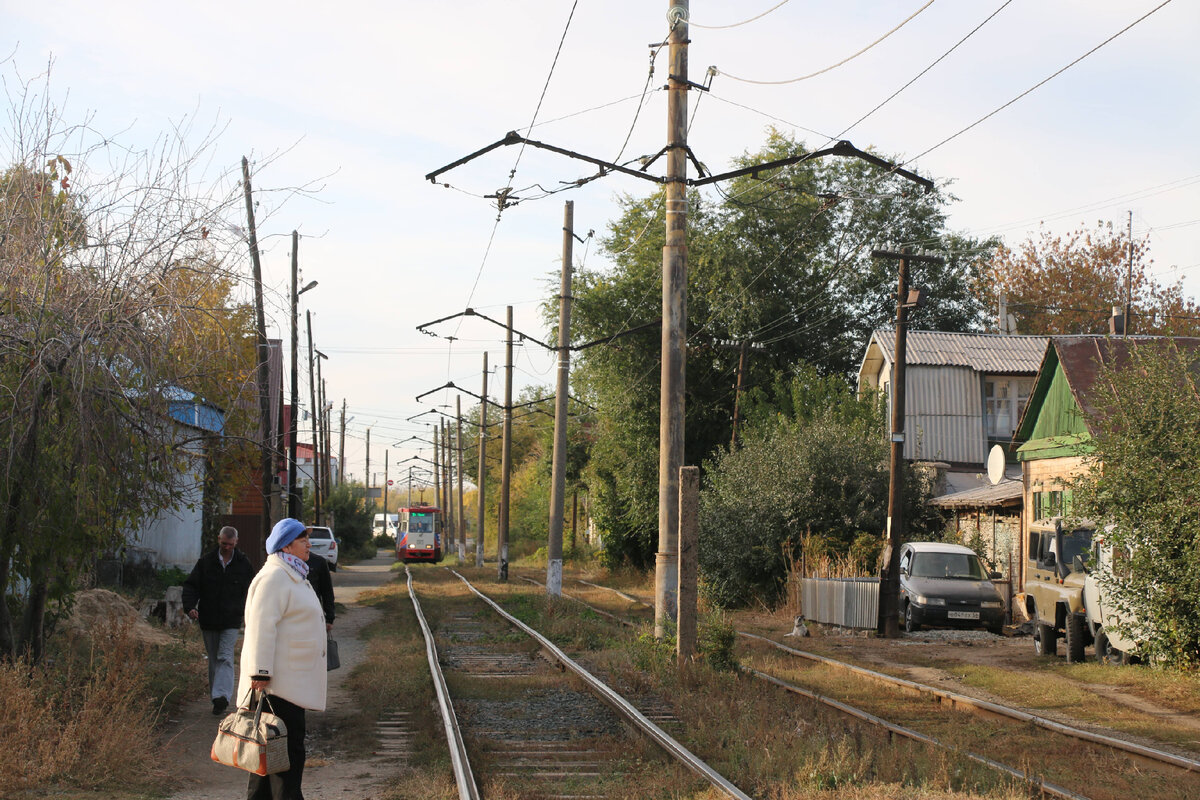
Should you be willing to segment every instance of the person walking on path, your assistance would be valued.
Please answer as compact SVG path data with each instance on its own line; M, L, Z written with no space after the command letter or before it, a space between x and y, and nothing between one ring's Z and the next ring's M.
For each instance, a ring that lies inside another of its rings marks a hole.
M308 580L318 595L323 609L326 632L331 632L335 616L334 593L330 568L327 560L321 556L310 553L306 563L309 568Z
M290 767L287 771L265 776L250 774L246 800L304 800L301 786L305 761L305 710L324 711L327 691L326 634L324 612L316 591L307 580L310 545L307 528L299 521L287 517L276 524L266 542L267 560L251 584L246 607L246 630L241 655L241 673L237 694L239 707L250 707L255 692L264 692L268 708L282 720L287 729L287 745Z
M201 556L182 586L183 611L194 621L198 621L207 655L209 684L214 716L223 713L233 697L234 683L234 656L239 629L242 625L247 594L256 571L247 556L237 549L238 531L227 525L219 531L216 550Z

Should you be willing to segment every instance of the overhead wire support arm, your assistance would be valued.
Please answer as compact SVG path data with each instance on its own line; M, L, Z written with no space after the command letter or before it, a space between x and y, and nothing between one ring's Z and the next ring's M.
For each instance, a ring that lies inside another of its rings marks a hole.
M617 172L657 183L665 183L666 179L661 177L652 175L601 159L589 156L550 144L526 138L514 131L508 133L503 139L426 175L426 179L435 183L439 175L464 164L501 146L522 144L552 152L599 166L603 170Z
M747 175L754 175L769 170L783 167L826 156L855 157L885 169L920 185L927 191L932 191L935 187L934 182L877 156L859 149L847 140L841 140L832 147L804 154L746 167L720 174L689 180L688 184L692 186L700 186Z

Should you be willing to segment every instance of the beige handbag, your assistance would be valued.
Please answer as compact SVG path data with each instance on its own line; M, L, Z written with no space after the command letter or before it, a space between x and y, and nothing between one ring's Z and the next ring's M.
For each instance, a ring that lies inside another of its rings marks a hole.
M211 749L211 757L214 761L259 775L266 775L286 771L290 768L287 746L287 727L278 716L263 709L270 704L262 691L254 691L251 701L252 708L240 708L222 719Z

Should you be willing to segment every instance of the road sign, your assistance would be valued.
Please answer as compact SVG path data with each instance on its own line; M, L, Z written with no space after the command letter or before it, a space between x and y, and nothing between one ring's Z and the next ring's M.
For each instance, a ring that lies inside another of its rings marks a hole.
M387 483L388 486L391 486L395 484L394 480L388 480Z

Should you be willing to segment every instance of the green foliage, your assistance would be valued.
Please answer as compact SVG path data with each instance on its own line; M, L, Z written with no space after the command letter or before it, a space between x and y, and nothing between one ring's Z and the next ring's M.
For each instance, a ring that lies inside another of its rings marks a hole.
M375 556L375 549L373 529L374 503L367 500L365 487L357 483L341 483L334 487L323 504L326 511L334 516L334 534L340 541L340 552L351 558L370 558Z
M396 545L395 538L387 534L379 534L374 536L373 543L376 549L395 549Z
M911 284L926 289L933 301L911 315L914 327L956 331L978 329L984 308L970 292L981 259L994 246L947 232L945 209L951 198L940 190L926 194L910 183L857 160L829 158L730 182L716 204L697 192L689 193L688 280L688 345L684 463L699 464L729 442L739 353L722 341L754 341L762 346L749 352L744 378L757 419L791 413L806 400L790 397L793 364L808 362L819 377L850 374L872 330L894 318L895 262L870 257L871 246L886 239L949 251L944 264L915 264ZM575 377L577 390L599 408L591 461L585 473L593 498L592 513L604 537L606 563L650 566L657 541L660 331L652 327L581 352ZM573 337L577 342L601 339L654 323L661 316L661 277L664 230L663 194L624 199L622 217L612 222L602 246L616 266L610 270L580 270L574 283ZM805 152L803 145L773 131L761 151L744 156L740 163L757 163Z
M712 669L719 672L738 672L741 668L735 650L737 639L737 632L730 618L720 610L716 610L706 615L699 628L698 652Z
M885 526L889 484L889 446L884 434L884 406L873 397L855 398L848 384L840 379L801 389L804 377L798 377L792 395L802 400L794 418L778 417L749 430L740 449L719 451L708 465L700 500L700 565L707 595L719 606L737 606L756 601L771 605L778 597L786 575L789 559L797 557L802 543L808 541L810 555L855 552L865 563L873 563ZM923 506L931 488L906 469L905 500L911 539L936 528L938 520Z
M1200 665L1200 531L1200 400L1197 394L1200 360L1194 350L1182 350L1166 340L1132 345L1128 361L1109 362L1100 369L1087 417L1095 448L1090 470L1073 485L1076 513L1097 523L1107 543L1127 557L1115 572L1110 568L1099 575L1106 602L1113 603L1125 633L1136 641L1143 656L1162 663L1193 668Z

